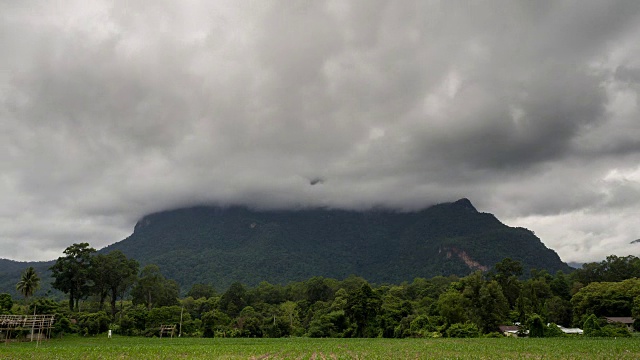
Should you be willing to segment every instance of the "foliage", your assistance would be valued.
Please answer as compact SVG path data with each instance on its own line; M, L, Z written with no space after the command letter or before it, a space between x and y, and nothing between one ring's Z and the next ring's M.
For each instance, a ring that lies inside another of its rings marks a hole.
M215 296L216 292L213 286L209 284L205 284L197 283L198 284L193 284L186 296L191 297L195 299L204 298L209 298Z
M13 301L10 295L6 293L2 293L1 295L0 293L0 315L6 314L10 314L13 306Z
M40 298L29 304L28 311L29 314L54 314L58 312L60 308L60 304L52 299Z
M472 338L479 337L480 331L476 325L470 322L468 322L463 324L459 323L452 324L446 331L446 336L452 338Z
M618 282L594 282L582 288L572 297L571 303L573 307L574 319L576 322L586 314L594 314L598 317L607 316L630 316L634 307L634 299L640 295L640 279L635 278L625 280Z
M16 285L16 289L27 299L32 296L35 292L40 286L40 279L37 274L34 268L30 266L22 274L20 280Z
M640 278L640 258L632 255L624 257L619 257L615 255L611 255L601 262L597 263L596 262L583 264L582 268L573 272L572 276L574 280L584 285L587 285L593 282L618 282L633 278Z
M111 313L112 317L115 317L116 311L116 302L118 298L122 298L128 290L136 281L139 266L137 261L132 259L128 259L121 251L117 250L104 255L100 253L92 258L90 273L90 277L93 282L92 288L92 292L99 296L100 310L102 310L104 301L108 295L110 297Z
M95 249L90 247L88 243L81 243L71 245L64 250L65 257L59 257L55 264L50 269L55 280L52 284L53 287L69 295L69 306L70 310L77 309L79 300L89 295L91 291L90 279L91 257L94 252L95 254Z
M588 316L583 325L584 336L591 337L596 337L601 336L601 331L600 333L601 328L597 316L593 314L589 315L591 316Z
M140 273L140 276L135 285L131 293L134 304L144 304L149 310L154 307L177 305L178 301L179 288L176 282L172 280L168 280L162 275L158 266L151 264L144 267Z
M229 330L231 319L227 314L221 311L216 309L217 310L208 311L202 315L202 321L203 337L214 337L218 333L224 333Z
M79 313L77 318L78 326L83 335L94 335L106 332L108 329L111 319L105 312L101 311L96 313Z
M484 266L491 266L507 257L521 264L525 274L533 267L546 269L554 273L558 270L571 271L554 252L546 248L532 232L525 229L507 227L490 214L477 212L466 199L455 203L441 204L417 212L396 212L377 209L369 211L352 211L320 209L261 211L240 207L199 207L169 211L148 215L139 221L134 232L129 238L108 247L103 251L120 250L129 257L138 260L142 266L149 264L161 264L164 275L177 281L183 289L188 290L192 285L211 283L221 290L227 288L235 281L254 287L263 281L278 285L318 277L343 279L350 274L357 274L374 283L399 283L419 277L467 275L473 270L461 259L463 253ZM326 296L319 287L319 299ZM514 300L505 294L510 302Z
M535 314L534 314L529 318L528 325L529 333L529 337L535 338L540 337L544 337L545 335L545 326L542 319L539 315Z
M544 337L565 337L566 335L558 326L557 324L553 323L549 323L544 329Z

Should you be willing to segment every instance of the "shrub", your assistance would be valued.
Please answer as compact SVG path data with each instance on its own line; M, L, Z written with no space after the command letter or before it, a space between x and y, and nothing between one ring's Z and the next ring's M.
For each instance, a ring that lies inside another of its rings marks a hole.
M550 323L549 325L545 327L544 332L544 336L547 337L562 337L567 335L554 323Z
M631 335L626 326L627 325L615 323L617 324L608 324L602 327L600 331L600 336L605 337L630 337Z
M600 332L601 328L599 324L598 318L593 314L591 314L585 321L583 327L584 335L588 337L596 337L600 336Z
M480 332L479 331L478 326L472 323L468 322L463 324L459 323L452 324L446 331L447 337L454 338L472 338L479 337Z
M103 311L93 313L89 313L81 314L78 318L78 326L85 335L94 335L102 333L107 331L109 327L110 317Z
M546 326L544 324L541 317L537 314L533 314L529 319L528 323L529 333L529 337L535 338L544 337L545 335L544 331Z

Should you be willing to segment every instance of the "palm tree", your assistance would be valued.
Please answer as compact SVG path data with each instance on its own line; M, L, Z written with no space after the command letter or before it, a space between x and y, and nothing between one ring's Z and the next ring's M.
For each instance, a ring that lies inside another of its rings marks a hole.
M16 290L25 296L25 298L27 301L29 297L33 295L40 285L40 279L36 273L34 267L29 267L22 273L20 281L16 285Z

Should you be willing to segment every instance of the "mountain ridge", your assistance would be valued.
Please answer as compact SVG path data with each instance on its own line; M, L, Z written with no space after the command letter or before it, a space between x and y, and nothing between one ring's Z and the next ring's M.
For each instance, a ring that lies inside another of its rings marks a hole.
M165 211L147 215L137 223L133 234L125 240L108 246L105 250L120 250L135 259L146 258L146 263L157 263L168 277L174 277L182 286L200 282L210 282L218 288L224 288L236 280L253 286L262 281L277 283L302 280L315 276L342 278L355 274L373 282L395 282L410 281L417 277L431 277L437 275L465 275L474 270L487 270L506 256L522 262L527 272L531 267L544 268L552 272L559 270L570 271L554 251L547 248L529 229L507 227L492 214L478 212L469 199L464 198L452 203L438 204L418 211L404 212L382 209L363 211L318 208L289 210L256 210L243 206L215 207L201 206ZM191 264L198 274L189 274L178 258Z
M184 294L194 283L209 283L222 291L234 281L256 286L259 282L283 283L305 280L314 276L341 278L356 275L375 283L399 283L419 277L456 274L462 276L476 270L486 270L507 256L522 263L527 274L530 268L546 269L550 272L571 270L553 250L549 249L530 230L506 226L492 214L479 212L467 198L455 202L438 204L418 211L403 212L383 209L361 211L317 208L290 210L257 210L244 206L200 206L162 211L146 215L137 222L130 236L98 251L102 253L119 250L144 265L155 262L166 277L177 280ZM0 261L0 293L13 281L1 281L9 275Z

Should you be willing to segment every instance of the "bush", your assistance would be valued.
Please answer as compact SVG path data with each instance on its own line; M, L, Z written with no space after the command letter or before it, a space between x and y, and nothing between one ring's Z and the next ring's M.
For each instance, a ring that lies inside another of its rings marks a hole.
M6 293L2 293L1 295L0 293L0 314L10 314L13 306L13 301L10 295Z
M87 313L79 315L78 320L78 326L81 331L84 335L95 335L106 332L109 328L110 318L104 311L93 313Z
M468 322L463 324L459 323L452 324L446 331L447 337L454 338L472 338L479 337L480 332L477 326L472 323Z
M598 318L593 314L591 314L585 321L583 326L584 336L591 337L596 337L601 336L600 333L601 328L599 324Z
M627 329L626 325L622 324L609 324L602 327L600 331L600 335L598 336L605 337L631 337L631 333Z
M620 323L606 324L603 327L600 323L600 320L593 314L587 318L584 324L584 335L590 337L630 337L631 335L629 331L625 325Z
M52 332L54 336L61 336L65 334L74 333L78 331L78 327L71 323L71 322L66 316L59 314L55 314L55 320L53 326Z
M545 327L544 332L544 336L547 337L562 337L567 335L554 323L550 323L549 325Z
M536 314L533 314L529 319L528 323L529 333L529 337L536 338L544 337L545 335L545 326L540 316Z

